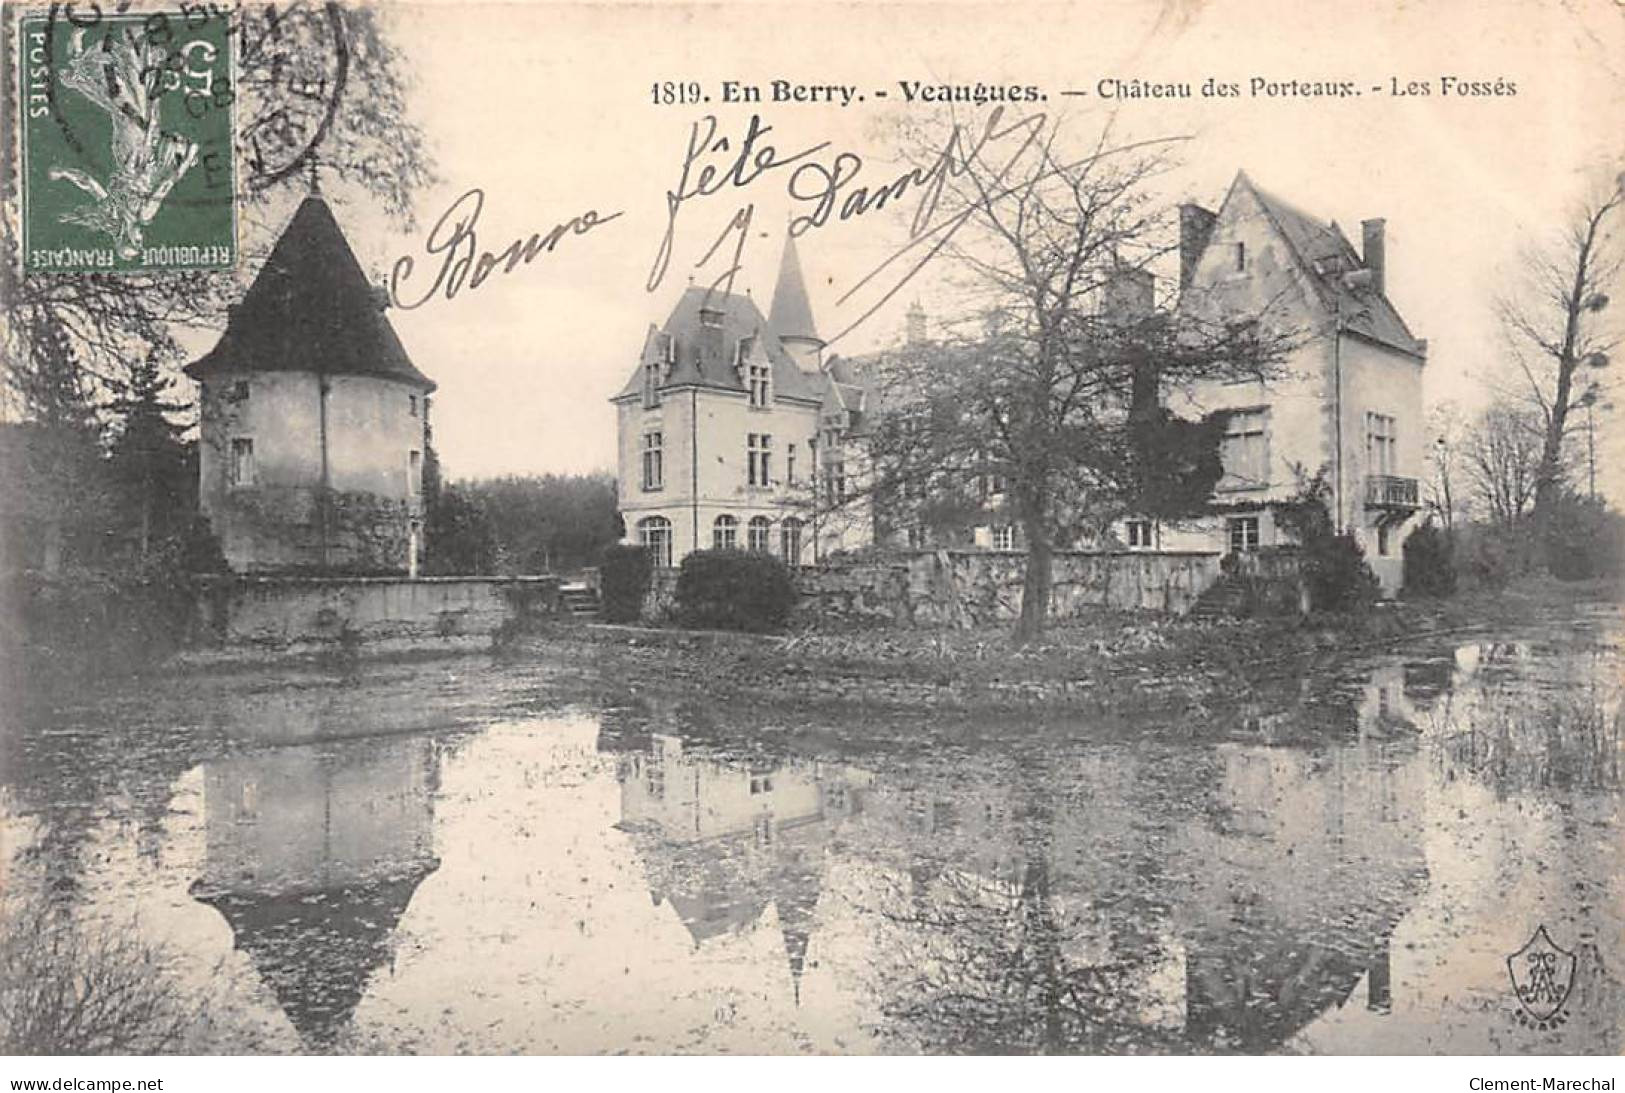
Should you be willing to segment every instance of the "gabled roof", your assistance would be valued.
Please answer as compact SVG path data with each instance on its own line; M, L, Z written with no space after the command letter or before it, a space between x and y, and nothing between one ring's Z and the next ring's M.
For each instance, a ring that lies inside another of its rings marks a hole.
M256 371L321 371L331 374L384 376L431 390L436 386L414 366L382 310L377 291L367 278L325 200L313 193L302 202L238 306L232 310L225 332L210 352L184 370L198 380L216 369Z
M664 324L646 338L645 355L651 351L650 341L658 334L671 338L674 359L661 387L692 385L739 392L746 391L745 379L735 365L741 342L750 337L757 341L751 351L760 351L770 363L774 396L820 401L823 394L821 376L804 374L786 351L779 338L750 297L691 287L687 288ZM637 395L642 391L641 361L615 399ZM701 323L701 310L719 312L720 327L707 327Z
M770 308L770 325L781 338L803 338L822 342L817 333L793 235L787 234L776 285Z
M1386 295L1372 286L1351 288L1345 279L1346 273L1366 269L1363 260L1335 222L1325 223L1256 185L1245 171L1239 171L1220 211L1221 217L1239 189L1245 187L1256 199L1296 259L1306 282L1329 315L1342 310L1344 330L1416 357L1426 357L1426 343L1416 338Z

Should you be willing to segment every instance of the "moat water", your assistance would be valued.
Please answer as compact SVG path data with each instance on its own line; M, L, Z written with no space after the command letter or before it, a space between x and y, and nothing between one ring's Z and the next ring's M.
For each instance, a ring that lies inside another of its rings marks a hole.
M986 742L937 724L918 747L874 744L865 714L749 714L573 676L544 664L476 657L167 679L59 699L8 724L0 763L0 869L16 932L42 913L83 933L113 932L154 953L163 984L208 1012L177 1047L186 1051L859 1053L908 1051L1617 1053L1625 1048L1625 844L1621 837L1621 615L1600 605L1560 628L1417 644L1350 662L1315 679L1274 679L1247 709L1191 713L1135 734L1058 721ZM1561 1006L1519 1001L1530 939L1542 925L1556 947Z

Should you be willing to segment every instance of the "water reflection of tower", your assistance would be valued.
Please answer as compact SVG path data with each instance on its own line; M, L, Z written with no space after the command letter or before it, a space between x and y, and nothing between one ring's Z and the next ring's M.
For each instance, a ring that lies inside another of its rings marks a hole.
M204 874L193 884L193 896L217 909L233 929L236 949L244 951L307 1046L329 1047L350 1018L378 968L393 961L392 935L420 882L440 865L433 853L433 799L438 780L438 758L431 741L420 737L377 738L260 750L205 764L206 856Z
M620 770L623 824L637 840L655 904L670 904L698 949L712 939L743 930L759 919L771 904L775 910L797 1001L823 883L824 852L835 824L861 811L868 775L848 768L809 761L751 762L689 754L678 737L654 734L646 750L625 755Z

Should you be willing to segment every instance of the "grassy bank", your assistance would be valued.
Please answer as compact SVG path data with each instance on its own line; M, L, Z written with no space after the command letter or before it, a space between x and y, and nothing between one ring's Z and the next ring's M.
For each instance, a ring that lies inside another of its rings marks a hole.
M1617 589L1543 580L1496 592L1467 592L1449 600L1387 603L1361 615L1201 621L1116 612L1056 627L1039 643L1015 649L1006 630L807 630L774 637L621 627L556 628L522 638L510 652L594 667L605 684L629 692L679 692L724 701L860 706L877 711L1171 712L1244 702L1277 682L1298 680L1397 645L1448 641L1569 619L1619 601Z

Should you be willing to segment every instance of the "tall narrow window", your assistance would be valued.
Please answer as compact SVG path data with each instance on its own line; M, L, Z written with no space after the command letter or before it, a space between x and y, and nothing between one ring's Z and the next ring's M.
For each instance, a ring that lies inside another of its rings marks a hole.
M747 525L747 546L750 551L766 553L770 551L771 529L771 522L767 517L761 516L751 517Z
M420 496L422 491L422 452L415 450L408 452L408 485L409 495L414 498Z
M1236 272L1244 272L1246 268L1246 252L1245 243L1241 242L1234 243L1234 259Z
M1268 412L1266 408L1232 411L1228 417L1222 452L1224 475L1217 487L1221 490L1246 490L1268 487L1269 481Z
M781 557L787 565L799 565L801 556L803 522L797 517L786 517L780 524Z
M1366 417L1367 428L1366 445L1367 468L1369 474L1387 476L1395 474L1397 467L1397 431L1395 419L1390 415L1367 412Z
M771 435L751 433L747 438L748 484L752 486L766 486L770 484L770 463Z
M786 482L790 485L796 485L796 461L797 445L792 442L786 448Z
M418 416L418 396L414 394L408 396L409 408L409 415L413 417Z
M763 408L769 406L770 386L770 373L768 364L763 360L748 364L749 403L752 407Z
M668 567L672 564L672 530L670 521L666 517L655 516L642 519L638 522L637 529L639 542L650 552L652 563L657 566Z
M737 541L738 521L736 517L727 514L716 517L713 526L713 549L720 550L730 550L737 549Z
M646 492L663 489L663 434L659 430L644 433L641 457L642 487Z
M254 443L251 438L234 438L231 442L228 475L229 486L243 487L255 485Z

